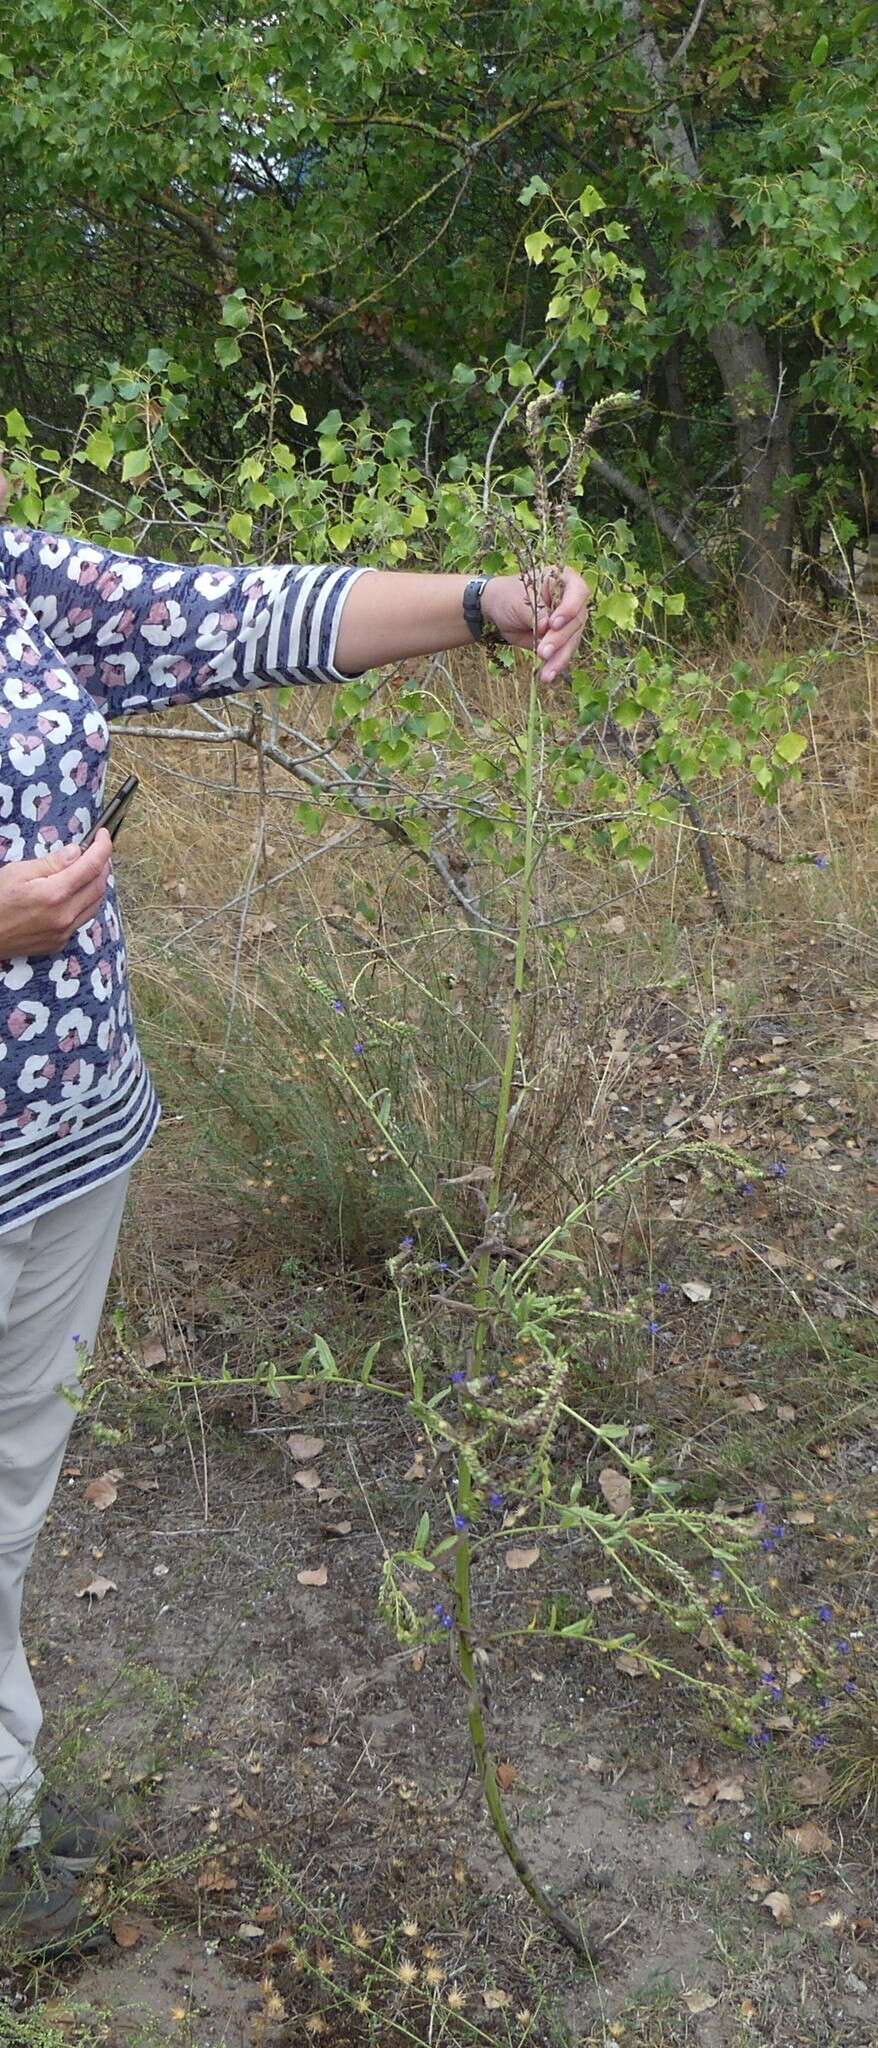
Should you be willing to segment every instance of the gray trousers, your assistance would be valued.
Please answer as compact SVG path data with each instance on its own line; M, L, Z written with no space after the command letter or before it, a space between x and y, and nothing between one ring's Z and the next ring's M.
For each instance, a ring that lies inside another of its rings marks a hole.
M0 1234L0 1845L5 1849L39 1840L38 1805L42 1777L33 1755L43 1716L21 1639L20 1618L24 1578L58 1479L75 1409L60 1389L75 1390L82 1361L93 1349L112 1267L129 1177L128 1170L20 1227Z

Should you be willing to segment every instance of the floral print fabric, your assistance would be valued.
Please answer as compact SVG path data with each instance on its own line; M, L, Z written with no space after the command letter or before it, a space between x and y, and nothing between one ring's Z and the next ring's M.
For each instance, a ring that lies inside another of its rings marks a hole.
M181 566L126 555L54 534L0 525L0 864L42 857L87 832L104 802L110 719L267 684L343 681L333 662L343 602L360 569L321 567L236 568ZM159 1110L131 1019L124 934L113 875L99 915L75 933L61 956L0 960L0 1230L8 1229L127 1168L142 1153L158 1122Z

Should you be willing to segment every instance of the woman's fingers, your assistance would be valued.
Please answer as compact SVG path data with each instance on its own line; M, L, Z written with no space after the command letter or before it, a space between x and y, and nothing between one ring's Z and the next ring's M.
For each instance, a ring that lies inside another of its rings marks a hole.
M543 679L549 682L566 667L573 658L586 625L591 593L583 578L574 570L566 567L562 573L560 592L553 587L553 572L546 572L543 588L545 598L555 600L546 629L540 633L537 652L544 664Z

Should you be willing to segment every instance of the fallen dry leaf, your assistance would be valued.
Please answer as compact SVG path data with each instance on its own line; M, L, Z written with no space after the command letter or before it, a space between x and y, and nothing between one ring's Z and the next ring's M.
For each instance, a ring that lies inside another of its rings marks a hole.
M784 1829L784 1835L800 1852L806 1855L816 1854L833 1855L835 1845L827 1830L814 1821L809 1821L794 1829Z
M763 1907L771 1912L772 1916L777 1924L782 1927L790 1927L793 1923L793 1910L791 1901L787 1893L777 1890L773 1890L765 1895L761 1902Z
M154 1369L167 1361L167 1353L161 1338L155 1335L146 1339L142 1347L141 1356L144 1367L148 1369Z
M698 1279L682 1282L680 1291L689 1302L695 1305L707 1303L711 1299L712 1291L710 1285Z
M688 1806L699 1809L703 1809L712 1804L715 1796L715 1781L710 1781L705 1784L693 1787L683 1795L683 1803Z
M601 928L602 932L606 935L619 936L623 935L627 929L624 917L618 914L610 917Z
M790 1404L786 1403L782 1403L777 1406L776 1413L777 1419L787 1422L795 1421L797 1412L796 1408Z
M586 1757L586 1768L592 1775L601 1776L606 1768L606 1760L596 1754L588 1753Z
M286 1437L286 1446L294 1458L305 1464L309 1464L322 1453L325 1447L325 1440L319 1437L296 1433L292 1433Z
M539 1547L534 1545L526 1547L511 1547L505 1554L505 1562L508 1568L515 1570L526 1570L533 1566L539 1559L540 1553Z
M304 1569L296 1573L297 1582L304 1587L324 1587L328 1581L328 1572L325 1564L312 1569Z
M310 1389L300 1386L282 1388L279 1392L278 1397L280 1404L287 1412L300 1413L315 1403L316 1395Z
M634 1678L645 1676L648 1670L646 1663L634 1654L623 1652L615 1658L615 1668L625 1675Z
M806 1527L814 1525L816 1518L813 1511L802 1509L794 1512L790 1514L789 1519L790 1523L796 1526Z
M496 1773L497 1781L503 1791L509 1791L518 1781L518 1770L512 1762L501 1762L497 1767Z
M99 1601L103 1600L110 1590L117 1590L116 1582L97 1573L87 1584L77 1590L76 1597L82 1599L87 1597Z
M308 1747L320 1748L328 1745L330 1741L330 1735L328 1731L315 1731L305 1737L303 1746Z
M341 1521L337 1523L326 1523L321 1525L323 1535L331 1537L343 1538L350 1534L353 1524L349 1521Z
M118 1496L118 1483L124 1476L121 1470L114 1468L87 1484L84 1490L84 1499L100 1510L105 1510L114 1504Z
M235 1891L237 1887L237 1879L216 1859L212 1859L204 1865L196 1880L197 1889L207 1892L222 1892Z
M690 2014L694 2016L700 2015L714 2008L718 2002L716 1998L704 1989L694 1989L683 1994L683 2000Z
M766 1405L763 1399L754 1392L747 1392L733 1398L732 1405L738 1411L744 1413L759 1413L765 1410Z
M728 1777L716 1781L714 1797L718 1803L743 1803L745 1799L745 1793L742 1779L735 1777Z
M614 1597L614 1590L612 1586L607 1584L587 1588L586 1597L591 1604L598 1605Z
M142 1939L146 1930L145 1924L119 1916L111 1921L111 1929L112 1937L117 1946L127 1949L135 1947Z
M488 2011L498 2011L503 2009L511 2003L510 1993L496 1989L487 1989L482 1992L483 2001Z
M406 1481L424 1480L427 1476L423 1453L418 1451L404 1475Z
M294 1482L307 1492L318 1489L321 1484L320 1474L316 1467L307 1467L293 1474Z
M632 1491L630 1478L615 1468L605 1468L598 1474L598 1484L612 1513L621 1516L630 1511Z
M831 1779L826 1766L819 1765L798 1775L792 1782L792 1791L800 1803L807 1806L820 1805L829 1798L831 1790Z

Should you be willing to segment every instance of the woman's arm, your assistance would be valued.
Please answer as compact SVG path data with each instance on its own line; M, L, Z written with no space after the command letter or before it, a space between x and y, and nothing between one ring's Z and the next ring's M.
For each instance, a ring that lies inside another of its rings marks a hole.
M271 565L257 569L174 565L39 531L0 525L0 554L6 573L62 656L111 718L273 684L338 682L388 662L468 644L471 637L463 616L463 594L469 578L344 567ZM571 659L587 619L588 592L580 576L565 569L554 601L549 574L543 580L536 625L544 678L549 682ZM511 644L531 647L534 637L533 599L521 576L489 578L482 595L483 617Z
M341 671L359 671L396 660L472 644L463 613L463 594L469 579L466 575L434 575L376 571L356 585L346 597L336 645L336 660ZM545 575L535 624L543 679L549 683L572 660L587 619L590 592L581 578L572 569L562 571L554 601L550 574ZM521 576L490 577L481 595L485 623L494 627L511 644L530 648L535 640L532 597Z

